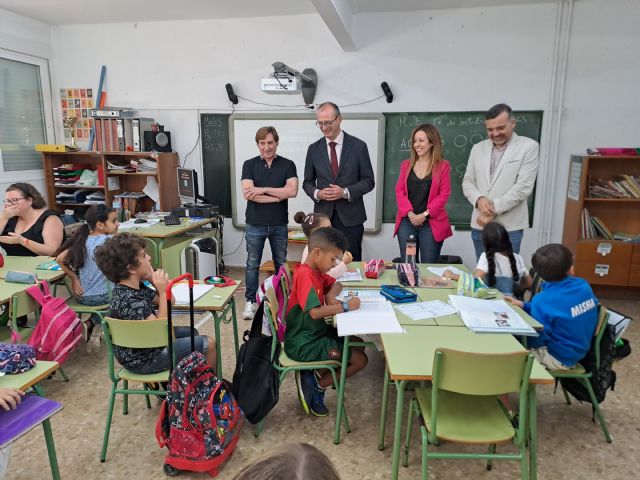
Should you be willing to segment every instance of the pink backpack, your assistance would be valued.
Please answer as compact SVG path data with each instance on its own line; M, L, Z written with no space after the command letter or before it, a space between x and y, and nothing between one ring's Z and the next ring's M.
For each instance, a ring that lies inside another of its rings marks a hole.
M51 296L49 286L45 280L38 285L30 286L26 291L41 307L40 317L28 343L36 348L36 360L55 361L59 363L64 362L70 353L76 348L82 337L82 330L81 321L73 310L68 307L64 298Z
M260 285L256 293L256 302L258 305L262 302L266 295L266 290L271 287L274 289L279 306L276 319L277 329L277 336L279 341L284 341L284 336L286 328L284 321L284 310L285 298L280 284L283 278L287 285L288 290L290 291L291 287L285 268L285 266L281 266L279 270L276 274L269 277ZM265 312L263 320L263 334L270 335L270 328L268 323L268 319Z

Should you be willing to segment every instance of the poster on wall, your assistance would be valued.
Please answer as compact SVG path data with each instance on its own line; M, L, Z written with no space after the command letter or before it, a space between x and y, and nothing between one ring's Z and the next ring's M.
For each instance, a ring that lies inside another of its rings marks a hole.
M65 118L72 117L77 118L76 127L76 139L80 142L88 142L93 124L93 119L91 118L90 111L94 106L93 89L89 88L62 88L60 91L60 98L63 123ZM72 137L69 128L65 128L64 131L65 140L68 140Z

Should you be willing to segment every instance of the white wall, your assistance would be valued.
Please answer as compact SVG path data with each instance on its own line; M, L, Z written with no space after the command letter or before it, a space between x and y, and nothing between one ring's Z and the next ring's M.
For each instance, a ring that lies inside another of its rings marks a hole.
M575 3L566 83L563 120L557 161L561 164L556 181L554 202L557 207L552 210L555 241L561 241L568 176L570 154L584 154L587 147L640 147L640 123L637 116L640 111L640 30L637 25L640 18L640 3L636 0L581 0Z
M390 14L370 14L354 16L355 52L343 52L318 15L283 17L97 25L73 25L53 28L53 47L55 55L54 88L96 86L101 64L107 65L108 104L138 107L171 130L174 147L182 159L197 144L199 112L230 112L224 85L231 82L238 95L262 102L295 105L301 103L300 96L271 96L259 92L259 79L269 73L272 61L283 61L299 69L314 67L319 75L319 86L316 101L332 100L339 104L357 103L381 95L380 81L387 81L394 93L394 103L388 104L382 100L344 110L354 112L483 110L503 100L517 109L542 109L549 119L548 95L552 79L556 5L549 4L443 10ZM576 3L571 42L566 97L558 162L562 162L555 183L555 205L552 212L540 212L543 202L537 199L534 229L526 232L523 250L526 259L537 246L540 215L553 215L553 240L561 239L568 154L596 144L634 145L632 111L638 107L638 95L634 95L638 82L637 50L639 33L632 19L638 17L640 6L632 0L581 0ZM385 225L379 235L364 237L365 258L397 256L397 244L391 237L393 225ZM225 252L239 251L225 259L231 266L245 263L243 235L226 222ZM459 232L446 242L442 253L461 254L468 265L473 264L469 232ZM547 159L543 157L539 177L539 187L551 182ZM186 163L201 170L201 153L199 144ZM270 109L239 100L238 110L258 112ZM298 251L292 251L289 258L296 258Z
M50 61L53 54L51 46L51 26L47 24L4 10L0 8L0 49L14 53L22 54L40 58ZM32 184L42 193L46 192L43 170L30 170L22 172L6 172L1 175L0 184L0 190L2 194L11 183L18 182L28 182Z

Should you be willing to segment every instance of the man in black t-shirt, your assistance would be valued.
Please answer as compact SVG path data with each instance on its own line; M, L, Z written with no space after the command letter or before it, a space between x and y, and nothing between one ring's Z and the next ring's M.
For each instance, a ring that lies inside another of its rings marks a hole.
M242 317L247 320L252 319L255 312L255 301L258 285L259 271L265 240L269 240L276 272L286 262L288 235L288 198L296 197L298 190L298 181L295 163L290 160L276 155L279 137L275 128L269 126L258 129L255 138L260 155L244 162L242 172L242 184L243 196L247 201L245 234L247 253L246 274L245 278L246 288L245 296L246 302Z

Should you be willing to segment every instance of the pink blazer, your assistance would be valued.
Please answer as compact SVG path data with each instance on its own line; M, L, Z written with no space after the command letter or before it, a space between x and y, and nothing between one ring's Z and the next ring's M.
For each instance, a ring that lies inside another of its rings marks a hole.
M449 161L443 160L432 170L432 183L428 198L427 205L429 212L428 221L434 237L437 242L441 242L452 235L452 230L450 225L445 207L451 192L450 183L450 173L451 169ZM401 162L399 177L395 188L397 205L397 212L394 233L395 238L401 222L413 208L408 197L407 182L409 171L410 160L408 159Z

